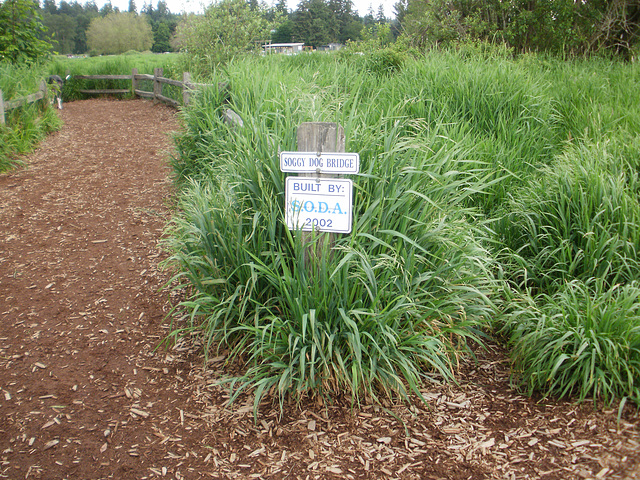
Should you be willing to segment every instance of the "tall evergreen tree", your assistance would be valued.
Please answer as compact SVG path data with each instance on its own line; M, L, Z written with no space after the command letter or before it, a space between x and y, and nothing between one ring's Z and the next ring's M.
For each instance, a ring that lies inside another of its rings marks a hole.
M55 0L44 0L42 10L43 8L43 12L51 14L56 14L57 12L57 8Z

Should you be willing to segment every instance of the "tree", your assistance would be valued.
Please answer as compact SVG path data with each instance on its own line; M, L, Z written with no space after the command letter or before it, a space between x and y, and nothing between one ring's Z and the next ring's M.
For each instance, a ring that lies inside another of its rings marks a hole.
M408 5L408 0L400 0L394 4L395 19L392 22L392 33L395 39L401 34L407 11Z
M293 34L295 27L293 21L289 19L287 19L274 30L271 36L272 43L289 43L293 41Z
M153 33L154 42L151 50L156 53L171 51L171 47L170 43L171 33L167 22L160 22L157 27Z
M278 0L275 6L276 11L284 15L288 14L288 9L286 0Z
M44 0L42 10L46 13L52 14L56 14L57 12L57 8L55 0Z
M37 3L31 0L5 0L0 6L0 61L7 61L15 64L25 62L33 62L49 55L52 47L50 43L41 39L46 34L46 28L42 22Z
M68 54L74 52L75 43L75 39L77 32L77 22L75 18L66 14L53 14L45 13L43 16L43 23L47 28L51 35L51 37L56 43L56 52L63 54Z
M93 19L87 31L87 43L91 51L102 54L119 54L131 50L142 51L149 50L153 44L153 37L152 30L145 16L140 16L130 13L111 13L105 17L101 17Z
M110 14L115 12L115 11L110 0L108 0L99 11L100 15L103 17L105 17Z
M177 26L176 37L181 49L187 53L192 60L194 68L199 68L203 71L213 65L224 64L235 56L241 55L260 47L261 43L269 39L271 30L277 26L277 22L268 22L264 16L266 9L262 3L253 11L245 0L223 0L208 6L202 16L191 15L187 17Z
M297 10L293 13L292 17L295 27L292 40L316 47L337 41L339 34L338 22L335 14L324 0L304 0L300 2Z
M640 2L636 0L509 0L405 0L395 5L403 14L402 23L404 31L414 43L419 45L466 40L503 41L518 52L533 51L547 51L561 54L568 53L579 54L608 49L627 56L640 41Z
M362 25L357 16L353 10L353 2L350 0L328 0L328 5L335 17L338 29L338 33L337 37L334 41L341 43L345 43L350 40L354 41L359 39Z
M375 20L374 11L371 3L368 8L367 13L363 18L363 22L366 27L370 26L375 24Z
M131 13L137 13L137 11L136 7L135 0L129 0L128 7L128 12Z
M378 12L376 17L376 21L379 25L380 24L388 23L388 20L385 15L384 6L383 4L380 4L378 8Z

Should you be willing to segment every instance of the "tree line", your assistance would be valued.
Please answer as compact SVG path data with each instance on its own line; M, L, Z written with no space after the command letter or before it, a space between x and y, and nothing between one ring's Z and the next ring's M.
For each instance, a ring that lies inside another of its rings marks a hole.
M171 51L170 39L176 28L181 15L171 13L164 0L158 0L155 8L151 2L142 6L139 15L134 0L129 0L128 11L122 12L109 1L99 9L94 0L81 5L78 1L69 2L62 0L57 7L55 0L44 0L40 9L42 13L42 22L50 39L53 40L53 47L59 54L83 54L95 49L97 53L121 53L120 49L133 50L150 50L154 52ZM121 45L119 49L112 45L117 39ZM93 42L88 40L93 36Z
M474 41L506 44L516 52L543 51L570 56L605 51L630 59L640 44L640 0L398 0L394 6L395 19L386 19L382 3L375 12L371 6L363 17L354 10L352 0L301 0L295 10L289 11L285 0L279 0L272 8L257 0L218 0L207 6L202 14L171 13L164 0L158 0L154 8L151 0L138 11L134 0L129 0L128 11L122 12L109 1L99 9L94 0L85 3L47 0L41 6L37 0L4 0L0 5L0 59L14 63L22 59L32 59L52 51L64 54L116 54L130 50L159 52L181 50L215 63L255 48L265 42L283 43L298 42L316 48L325 44L355 42L383 34L389 38L382 45L402 37L402 44L423 48L435 45Z
M629 59L640 42L640 1L636 0L401 0L395 4L398 20L406 36L415 45L420 46L453 43L464 41L483 41L504 43L518 53L540 51L573 56L606 51Z

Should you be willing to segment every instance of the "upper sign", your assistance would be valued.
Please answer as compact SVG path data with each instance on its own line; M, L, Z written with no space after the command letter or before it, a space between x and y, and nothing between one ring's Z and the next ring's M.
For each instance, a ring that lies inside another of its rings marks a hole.
M334 174L353 174L359 172L359 153L324 152L320 153L308 152L280 152L280 163L281 171L286 172L309 173Z

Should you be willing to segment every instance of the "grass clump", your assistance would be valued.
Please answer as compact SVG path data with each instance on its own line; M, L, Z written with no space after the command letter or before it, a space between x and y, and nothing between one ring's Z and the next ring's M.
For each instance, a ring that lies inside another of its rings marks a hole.
M47 101L43 100L33 104L28 104L13 110L5 112L5 125L0 125L0 173L22 165L20 155L30 152L49 133L58 129L61 123L53 108ZM5 102L31 94L39 91L41 81L46 79L46 69L44 65L37 64L29 65L13 65L6 63L0 63L0 89L3 93L3 98Z
M576 397L580 400L592 398L608 406L616 400L625 399L640 403L640 289L637 282L621 285L610 286L605 282L595 280L586 282L576 280L567 283L552 295L543 294L515 308L509 316L507 327L510 331L510 343L513 349L514 367L530 394L538 392L546 396Z
M177 143L197 144L197 154L177 161L183 180L181 213L175 220L168 245L173 254L169 263L180 272L176 278L193 293L181 306L187 310L188 323L173 332L173 336L195 331L202 336L206 350L215 347L229 352L229 360L246 362L245 374L231 380L236 394L247 389L255 392L256 407L265 395L283 401L288 398L347 396L354 402L410 397L428 378L453 379L459 357L470 353L469 342L478 342L494 308L490 300L494 287L490 271L491 259L484 245L487 230L468 221L476 212L462 205L463 192L481 189L474 174L447 171L453 157L446 150L430 151L421 137L403 138L398 133L412 129L410 120L377 115L374 120L357 112L371 108L362 91L356 90L348 100L340 83L344 66L329 59L333 84L324 83L312 72L290 71L276 83L263 65L260 74L238 71L231 74L229 98L224 106L214 94L206 93L198 97L201 102L213 95L211 107L200 103L185 112L186 133ZM360 132L363 143L376 132L383 140L371 143L361 156L363 174L355 178L354 232L347 236L337 236L332 246L315 246L322 253L312 260L299 232L289 232L283 219L284 174L279 171L277 149L295 149L296 128L302 121L335 118L335 102L341 102L344 128ZM243 118L244 127L230 127L220 120L221 109L231 107Z
M603 279L608 285L639 280L640 264L640 205L636 195L629 187L636 175L617 163L610 153L611 148L606 145L583 145L572 149L513 195L508 207L508 213L501 218L496 227L507 250L504 264L513 266L511 277L514 283L552 293L560 286L575 279L588 282L591 278Z

